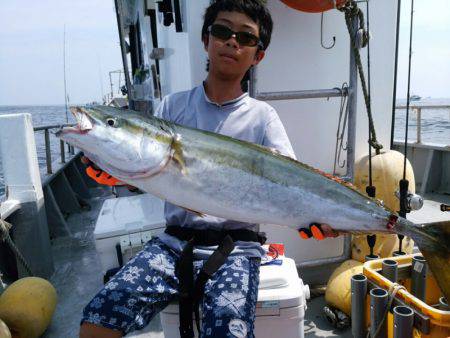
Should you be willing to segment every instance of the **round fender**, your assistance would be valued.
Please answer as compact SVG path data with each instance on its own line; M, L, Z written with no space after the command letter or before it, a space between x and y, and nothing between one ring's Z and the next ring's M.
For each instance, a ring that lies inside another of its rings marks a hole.
M5 323L0 319L0 338L12 338L11 333L9 329Z
M297 10L307 12L313 13L322 12L335 8L335 6L339 6L344 4L348 0L280 0L285 4L290 7Z
M14 337L23 338L36 338L41 336L49 325L56 306L57 298L56 290L49 282L44 279L36 277L26 277L18 280L9 286L3 293L0 298L0 317L8 326Z
M381 153L372 157L372 183L376 188L376 198L383 201L384 205L393 211L398 211L400 207L399 200L395 195L399 188L399 182L403 177L404 155L397 151L389 150L387 151L381 151ZM392 256L394 252L398 250L399 241L397 235L377 235L377 238L374 249L374 254L383 258ZM369 157L365 156L356 161L354 171L355 175L354 184L362 193L366 194L366 188L369 184ZM352 258L364 263L366 255L369 255L370 251L365 235L360 236L353 236L352 245ZM409 182L409 191L415 194L415 179L413 170L409 161L407 161L406 170L406 178ZM412 253L414 243L410 238L404 238L402 245L402 251L408 254Z
M347 260L340 265L333 273L329 279L327 285L325 295L325 299L328 304L342 311L348 315L351 315L351 277L356 274L361 274L363 271L363 263L353 260Z

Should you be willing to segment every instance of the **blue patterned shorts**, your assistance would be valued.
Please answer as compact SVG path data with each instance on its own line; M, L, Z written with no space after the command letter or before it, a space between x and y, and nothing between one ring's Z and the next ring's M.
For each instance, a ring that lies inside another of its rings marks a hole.
M144 328L156 314L162 310L178 296L178 279L175 275L175 263L179 256L158 239L154 238L148 242L143 250L120 270L89 303L84 309L82 321L121 331L126 334L134 330ZM212 277L205 285L205 291L201 306L201 333L200 337L235 338L253 337L255 315L259 278L260 259L241 256L230 256L227 261ZM194 269L196 276L205 261L194 261Z

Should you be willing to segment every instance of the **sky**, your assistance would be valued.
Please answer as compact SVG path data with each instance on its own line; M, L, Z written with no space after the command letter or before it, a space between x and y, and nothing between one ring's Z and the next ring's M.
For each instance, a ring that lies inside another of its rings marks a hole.
M450 0L414 0L413 39L412 43L411 84L411 94L416 94L423 97L444 98L450 98ZM402 15L400 33L398 87L397 98L407 98L407 78L408 68L409 46L410 19L411 13L411 0L402 0Z
M0 105L31 105L64 104L63 44L64 26L66 30L66 62L67 90L71 103L84 103L101 100L102 95L109 91L109 79L108 72L122 67L113 0L16 0L14 1L0 1L0 16L2 20L2 27L0 31ZM415 0L415 8L411 92L426 97L450 97L450 0ZM398 98L406 98L406 93L409 35L410 0L402 0L401 34L399 60Z
M122 68L119 40L113 0L78 0L74 1L60 0L15 0L13 1L0 1L0 16L2 22L0 32L0 105L39 105L64 103L64 71L63 63L64 25L66 29L66 61L67 91L71 103L84 103L101 100L102 94L109 90L109 72Z

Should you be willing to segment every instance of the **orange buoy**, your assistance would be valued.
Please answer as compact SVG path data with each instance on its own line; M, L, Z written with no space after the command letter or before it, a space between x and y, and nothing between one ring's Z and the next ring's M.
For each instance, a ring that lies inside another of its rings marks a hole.
M290 7L298 10L306 12L315 13L326 11L342 5L348 0L280 0L285 4Z

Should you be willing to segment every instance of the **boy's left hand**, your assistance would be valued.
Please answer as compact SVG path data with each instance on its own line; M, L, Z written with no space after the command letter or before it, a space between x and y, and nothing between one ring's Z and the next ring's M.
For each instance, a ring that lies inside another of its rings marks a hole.
M339 236L340 234L339 232L332 229L332 227L327 224L312 223L311 225L310 223L309 229L305 228L301 228L298 230L299 234L302 239L307 239L314 238L317 240L322 240L326 238L334 238Z

